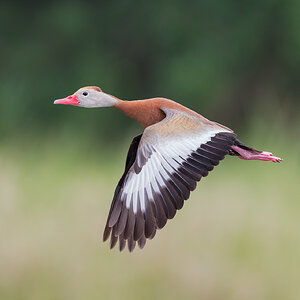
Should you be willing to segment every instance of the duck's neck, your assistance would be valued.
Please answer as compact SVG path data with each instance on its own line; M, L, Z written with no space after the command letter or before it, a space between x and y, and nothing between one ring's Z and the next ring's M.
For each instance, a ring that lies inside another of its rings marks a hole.
M159 102L159 98L155 98L151 99L139 100L127 101L123 101L119 99L114 107L121 111L126 115L131 118L132 118L142 125L143 127L147 127L156 123L160 121L165 117L164 113L160 109Z

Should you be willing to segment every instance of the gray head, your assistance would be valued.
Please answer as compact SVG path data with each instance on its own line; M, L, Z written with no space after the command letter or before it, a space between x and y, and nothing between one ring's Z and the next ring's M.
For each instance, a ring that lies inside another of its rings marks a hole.
M118 100L112 96L105 93L98 87L94 86L89 86L81 88L72 95L62 99L55 100L53 104L62 104L71 105L88 108L103 107L108 107L113 106L117 104Z

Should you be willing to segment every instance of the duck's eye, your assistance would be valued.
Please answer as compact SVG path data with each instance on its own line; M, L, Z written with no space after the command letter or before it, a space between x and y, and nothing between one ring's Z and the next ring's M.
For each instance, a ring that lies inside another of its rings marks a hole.
M88 94L87 90L86 92L85 90L83 93L83 96L87 96Z

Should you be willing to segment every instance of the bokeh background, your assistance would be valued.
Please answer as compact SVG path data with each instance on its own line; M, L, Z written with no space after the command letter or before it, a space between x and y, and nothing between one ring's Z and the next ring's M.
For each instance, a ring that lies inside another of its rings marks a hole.
M71 1L0 1L0 298L5 300L78 299L238 299L300 299L300 254L299 130L300 62L300 2L296 0L226 1L202 0L174 1ZM285 160L280 164L242 161L230 156L201 182L184 207L141 252L138 248L134 253L110 251L101 238L114 189L124 167L127 150L132 137L143 131L138 124L112 109L86 109L52 105L54 99L65 97L84 85L99 85L104 91L123 99L140 99L158 96L170 98L234 129L242 141L259 149L271 151Z

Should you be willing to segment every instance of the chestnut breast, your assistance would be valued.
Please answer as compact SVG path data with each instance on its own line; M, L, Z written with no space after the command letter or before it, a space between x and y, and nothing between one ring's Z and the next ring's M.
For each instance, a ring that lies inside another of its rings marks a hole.
M128 116L134 119L138 122L144 127L147 127L154 124L159 122L164 119L165 115L161 108L165 108L174 109L181 111L183 111L200 118L203 117L197 113L185 107L180 104L168 99L164 98L153 98L149 99L130 101L120 101L115 107L121 111Z

